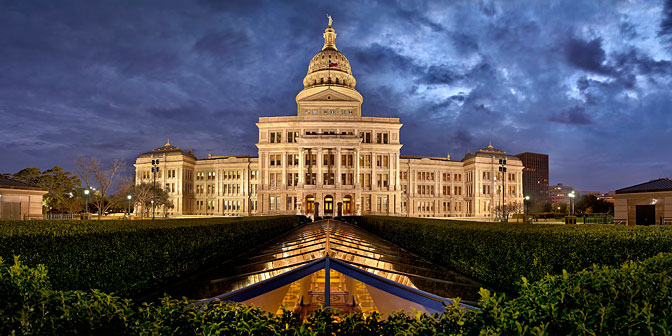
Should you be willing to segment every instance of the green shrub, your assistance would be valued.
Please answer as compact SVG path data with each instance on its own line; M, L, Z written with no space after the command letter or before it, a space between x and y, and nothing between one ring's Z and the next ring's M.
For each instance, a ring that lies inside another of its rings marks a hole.
M497 288L512 291L520 284L521 276L533 281L538 280L547 274L560 274L563 269L573 273L592 266L593 264L615 266L629 260L641 260L663 252L672 252L672 228L662 227L627 227L603 226L479 223L473 222L411 218L366 216L359 218L358 224L363 228L409 250L437 263L451 267L464 274L473 277Z
M298 224L298 218L294 216L264 217L200 219L117 221L0 221L0 257L7 259L19 254L27 265L45 264L51 271L50 280L56 289L87 289L94 288L126 295L136 295L150 289L155 289L170 279L195 270L214 261L229 258L259 244L264 243Z
M22 265L16 258L14 265L9 266L0 261L0 335L63 335L68 334L171 335L671 335L672 323L672 271L672 254L662 254L641 262L628 262L619 267L596 266L574 274L549 275L534 283L525 282L515 300L481 289L481 311L467 311L456 303L450 306L440 315L396 313L384 318L377 314L366 316L357 313L338 316L329 310L316 310L303 323L296 313L286 311L280 316L264 312L257 308L231 303L214 303L209 306L194 306L183 300L164 298L157 302L140 304L95 290L85 291L60 291L51 289L43 266L32 268Z

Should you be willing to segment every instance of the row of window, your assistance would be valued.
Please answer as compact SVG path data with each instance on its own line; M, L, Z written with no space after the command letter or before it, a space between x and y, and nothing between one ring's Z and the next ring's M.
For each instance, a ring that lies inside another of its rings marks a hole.
M381 132L363 131L359 133L359 135L363 143L373 143L374 138L376 144L386 144L390 143L390 132ZM306 130L304 135L316 135L320 134L324 135L353 135L354 130L337 132L336 130L323 130L319 133L315 130ZM283 143L283 131L269 131L269 143ZM286 143L295 143L298 142L299 132L295 131L286 131Z
M337 115L340 111L340 115L353 115L353 110L351 109L340 109L321 109L323 115ZM316 115L320 114L319 109L308 109L303 112L307 115ZM336 79L337 83L338 85L338 79Z
M196 174L196 180L216 180L216 171L197 171ZM242 171L238 170L227 170L222 172L222 179L226 180L233 179L240 179L242 175ZM258 171L250 171L250 179L256 179L258 175ZM170 170L169 173L170 175Z
M222 195L240 195L242 188L240 184L222 184L222 190L221 188ZM217 192L215 184L209 184L205 185L201 184L197 184L195 190L195 194L216 194ZM257 184L251 184L248 192L251 194L255 194L257 191Z

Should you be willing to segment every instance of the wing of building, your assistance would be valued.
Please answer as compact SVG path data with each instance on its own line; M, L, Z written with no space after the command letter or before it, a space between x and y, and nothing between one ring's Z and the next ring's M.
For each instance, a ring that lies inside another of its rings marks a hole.
M335 47L336 31L330 26L325 29L323 47L311 60L303 83L304 89L296 95L297 110L295 116L259 117L258 157L240 156L210 156L206 159L197 159L191 151L187 152L169 144L138 156L136 163L136 183L153 182L152 159L159 159L159 171L156 176L157 184L166 189L171 196L175 207L168 209L157 209L157 214L182 215L232 215L236 216L286 214L346 215L375 214L421 217L492 217L495 208L504 202L522 210L522 162L516 157L489 146L466 156L459 161L443 158L400 155L401 146L399 132L402 126L398 118L365 117L361 109L363 97L355 88L356 82L347 58ZM506 172L500 172L500 159L506 159Z

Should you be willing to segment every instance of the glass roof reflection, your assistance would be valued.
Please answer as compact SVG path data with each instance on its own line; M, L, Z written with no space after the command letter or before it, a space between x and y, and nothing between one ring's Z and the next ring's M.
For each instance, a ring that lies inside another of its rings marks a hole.
M297 228L267 246L251 250L245 254L200 273L167 289L170 294L196 300L208 298L234 291L286 272L328 255L332 258L338 259L369 272L404 285L422 290L443 297L450 298L461 297L465 303L474 303L477 299L477 293L480 287L475 281L445 268L438 266L383 239L352 225L333 220L323 220Z

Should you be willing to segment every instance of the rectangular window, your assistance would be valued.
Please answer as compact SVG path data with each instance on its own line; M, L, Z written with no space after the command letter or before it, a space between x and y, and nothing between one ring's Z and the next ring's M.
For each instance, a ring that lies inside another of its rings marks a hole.
M388 159L389 159L387 155L384 155L383 158L383 167L389 167Z
M376 136L376 143L381 144L382 142L382 133L377 133Z
M388 143L388 135L387 133L383 133L383 143L386 144Z

